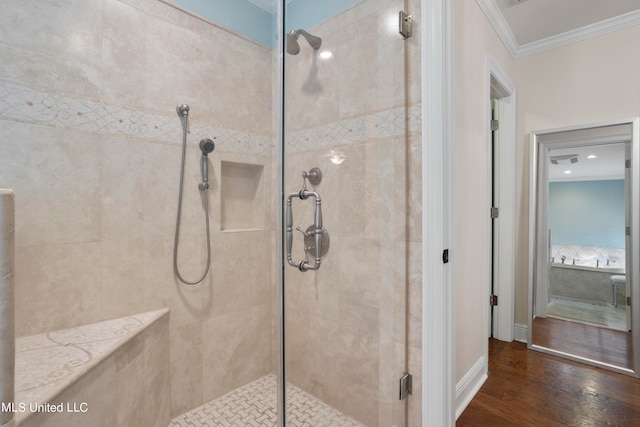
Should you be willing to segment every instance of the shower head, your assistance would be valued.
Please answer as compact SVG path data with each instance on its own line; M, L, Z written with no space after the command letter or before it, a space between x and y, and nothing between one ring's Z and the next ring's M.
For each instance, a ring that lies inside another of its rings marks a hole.
M215 145L213 141L213 140L206 138L201 140L199 144L199 148L201 149L202 153L203 156L207 156L210 153L214 151Z
M298 38L301 34L305 38L312 48L316 50L320 48L322 41L321 37L314 36L310 34L304 30L300 29L296 30L293 30L287 33L287 40L286 47L287 53L293 55L297 55L300 51L300 46L298 42Z

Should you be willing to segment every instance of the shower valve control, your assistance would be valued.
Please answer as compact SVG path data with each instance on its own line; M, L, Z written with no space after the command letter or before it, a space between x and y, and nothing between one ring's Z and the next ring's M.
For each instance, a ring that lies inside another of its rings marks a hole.
M315 253L315 227L313 224L307 227L306 231L299 227L295 228L304 235L304 249L307 254L313 256ZM326 255L329 249L330 243L330 239L328 231L323 227L321 230L321 234L320 257L322 258Z

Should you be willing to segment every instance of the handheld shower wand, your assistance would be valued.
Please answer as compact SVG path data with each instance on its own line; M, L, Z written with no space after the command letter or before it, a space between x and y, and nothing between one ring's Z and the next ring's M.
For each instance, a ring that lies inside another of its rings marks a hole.
M180 178L178 199L176 225L174 240L173 262L174 272L177 278L183 283L189 285L195 285L203 281L207 275L209 271L211 263L211 249L210 238L209 217L208 190L209 186L208 181L208 159L207 155L213 151L215 146L212 140L208 138L201 140L199 145L202 152L201 160L200 164L202 176L202 182L198 184L198 188L204 192L203 196L205 223L205 228L207 251L207 260L205 270L198 279L193 281L187 280L181 275L178 265L178 251L182 206L184 177L185 173L185 162L187 143L187 136L189 124L188 120L189 106L185 104L181 104L176 107L176 111L180 118L182 126L182 152L180 172Z
M212 139L206 138L200 141L199 146L202 152L200 164L201 168L202 182L198 186L199 190L204 190L209 188L208 179L208 154L214 151L215 145Z

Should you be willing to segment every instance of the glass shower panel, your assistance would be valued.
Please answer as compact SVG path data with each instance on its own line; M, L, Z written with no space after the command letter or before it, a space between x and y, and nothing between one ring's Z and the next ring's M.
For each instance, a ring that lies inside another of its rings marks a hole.
M399 399L400 379L407 370L408 196L408 152L405 39L398 32L399 11L403 9L404 1L354 0L334 9L325 2L285 2L286 51L284 55L284 136L283 175L285 246L283 291L284 305L286 425L304 421L309 425L406 426L406 402ZM318 240L322 250L315 251Z

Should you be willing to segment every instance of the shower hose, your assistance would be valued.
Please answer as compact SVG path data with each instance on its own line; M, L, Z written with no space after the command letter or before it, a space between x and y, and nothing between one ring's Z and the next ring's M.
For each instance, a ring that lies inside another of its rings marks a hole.
M188 123L187 110L182 112L178 111L180 117L183 130L182 153L180 177L176 225L174 241L173 264L175 274L181 282L187 285L195 285L203 281L209 271L211 260L211 248L210 241L209 218L208 186L200 187L203 192L206 230L207 250L207 260L206 267L199 279L192 281L186 280L180 273L177 259L180 227L184 177L185 164L187 140Z

